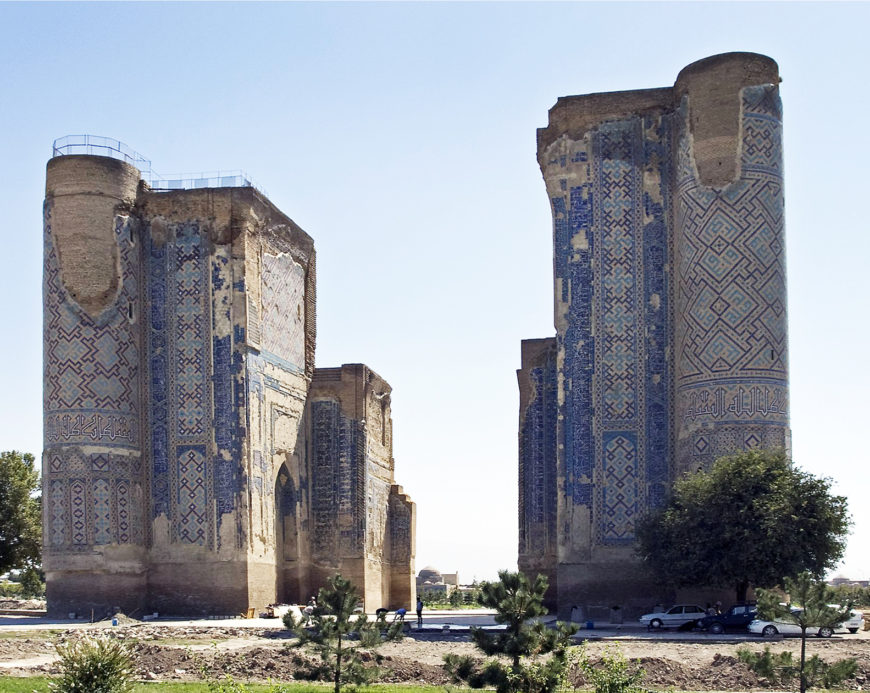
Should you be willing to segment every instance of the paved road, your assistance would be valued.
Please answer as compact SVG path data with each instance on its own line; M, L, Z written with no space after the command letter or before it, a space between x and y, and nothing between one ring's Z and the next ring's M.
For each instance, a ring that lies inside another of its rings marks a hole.
M683 632L672 629L650 631L636 622L620 624L595 623L592 629L585 628L585 624L581 624L576 639L627 639L689 642L746 641L758 641L763 638L745 633L730 633L719 635L696 631ZM470 626L495 626L494 611L479 609L475 610L425 610L423 616L423 632L443 632L446 625L448 632L459 633L467 631ZM283 628L280 619L244 618L220 619L196 619L161 617L141 624L183 628L192 627L241 628L261 629L266 628ZM106 628L112 626L108 620L92 624L84 620L55 619L44 617L0 615L0 633L9 631L83 628ZM870 631L860 631L856 634L834 634L834 638L870 640ZM415 613L408 613L406 620L412 633L418 630ZM550 617L547 622L556 620Z

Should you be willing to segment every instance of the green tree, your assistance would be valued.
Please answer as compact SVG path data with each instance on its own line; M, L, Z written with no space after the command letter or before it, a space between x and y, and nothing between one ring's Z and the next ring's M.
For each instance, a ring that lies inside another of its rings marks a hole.
M325 670L334 684L334 693L339 693L343 684L357 685L368 682L377 675L377 670L363 665L361 653L365 651L371 652L387 641L402 639L403 622L397 622L387 625L383 618L377 621L370 621L365 613L355 613L360 597L356 587L338 574L328 579L327 586L320 589L310 626L306 627L305 622L297 622L290 611L284 616L284 623L298 637L297 646L310 644L321 658Z
M448 599L450 606L456 608L461 606L464 602L462 592L458 589L454 589L450 594Z
M20 578L21 592L21 596L25 598L38 598L44 596L45 592L45 587L44 576L40 570L33 565L29 565L22 573Z
M841 607L831 606L831 602L835 597L834 593L825 583L808 572L803 572L794 578L784 578L784 588L789 602L783 603L783 593L778 590L758 589L758 602L759 618L765 620L776 620L797 625L801 632L800 661L797 674L800 682L800 692L803 693L818 680L824 681L832 671L855 673L855 661L845 660L828 665L815 656L809 663L806 658L807 631L821 635L830 635L837 625L850 617L851 603Z
M851 601L857 607L865 607L870 606L870 588L852 584L840 585L832 587L835 597L834 602L842 604Z
M35 494L39 487L39 476L34 463L34 456L28 453L23 454L16 451L0 452L0 574L13 569L39 564L41 553L41 502Z
M496 610L495 622L506 626L505 630L492 633L477 627L472 627L472 641L485 655L498 657L479 666L471 657L449 654L445 656L446 667L457 681L464 681L474 688L494 686L498 693L551 693L558 689L564 678L567 667L567 648L577 628L558 622L555 629L549 629L541 621L532 620L547 613L542 600L549 584L545 576L539 574L532 584L522 572L499 571L499 582L483 582L480 587L482 605ZM544 660L538 657L547 654L552 655ZM508 665L503 659L511 660Z
M749 586L770 587L780 584L783 578L807 571L818 577L834 567L844 552L847 534L851 523L845 497L831 494L831 479L816 477L793 466L782 451L753 450L718 459L710 470L686 476L675 484L670 499L663 507L651 513L639 523L637 553L659 579L674 586L704 585L736 588L737 601L744 601Z

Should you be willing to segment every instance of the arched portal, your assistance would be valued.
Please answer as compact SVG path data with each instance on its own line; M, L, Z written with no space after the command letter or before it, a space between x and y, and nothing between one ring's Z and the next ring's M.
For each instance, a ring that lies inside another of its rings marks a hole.
M293 476L285 463L280 469L275 482L276 564L276 593L279 601L285 603L298 603L300 599L299 560L299 547L297 517L297 491Z

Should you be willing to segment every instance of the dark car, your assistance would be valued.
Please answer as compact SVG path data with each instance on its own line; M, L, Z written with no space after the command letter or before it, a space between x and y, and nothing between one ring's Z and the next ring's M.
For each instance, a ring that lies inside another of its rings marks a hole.
M725 612L720 614L705 616L697 621L697 627L715 634L719 634L729 630L745 630L751 621L755 619L757 615L757 605L753 604L738 604L733 606Z

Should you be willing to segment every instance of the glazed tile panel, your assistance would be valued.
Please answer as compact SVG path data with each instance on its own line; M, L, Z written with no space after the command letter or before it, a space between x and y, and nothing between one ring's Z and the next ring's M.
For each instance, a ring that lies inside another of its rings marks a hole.
M51 232L51 205L46 201L44 237L44 414L46 447L57 445L91 445L138 450L139 424L138 400L139 358L138 333L133 312L138 302L137 251L131 244L134 222L128 217L115 217L115 238L120 252L122 285L114 302L94 320L70 298L63 286Z
M312 552L315 556L332 559L361 553L364 547L365 505L365 436L359 421L343 416L339 402L331 400L320 400L311 403L311 475L313 487L311 512L313 525L312 532Z
M206 231L196 221L171 225L159 241L150 232L145 240L147 313L148 317L147 342L149 429L152 517L167 515L170 520L170 540L175 542L216 548L218 529L222 514L233 510L238 480L232 468L239 463L221 464L223 458L231 456L236 444L232 397L234 366L231 337L214 334L212 315L214 286L232 285L226 276L231 268L215 266Z
M635 522L649 504L662 502L669 477L669 340L668 229L671 123L667 116L645 116L606 122L579 141L564 140L562 155L552 158L547 172L548 184L560 192L551 198L555 219L554 234L558 301L564 313L557 336L563 364L561 418L566 492L576 506L592 507L595 543L617 545L633 543Z
M51 232L52 205L47 201L44 208L44 409L45 423L44 482L46 490L46 526L45 549L47 553L81 552L105 544L140 544L144 541L141 503L142 469L139 451L139 385L140 381L138 311L138 250L135 237L139 230L135 220L123 215L114 217L114 239L120 255L121 283L116 299L94 319L73 301L64 287Z
M775 86L755 86L742 89L742 134L740 178L724 189L706 188L698 182L691 157L689 136L684 126L679 139L676 190L676 240L678 283L678 319L676 325L676 423L678 427L677 469L684 470L705 466L719 455L750 447L788 447L787 339L782 164L781 105Z
M305 269L288 254L274 255L264 253L262 257L262 321L261 326L262 352L268 358L276 360L278 364L293 372L304 372L305 364L305 338L304 307Z
M542 367L532 368L529 373L533 395L531 401L522 414L519 445L520 455L519 515L520 519L519 538L519 556L538 556L555 552L556 546L557 481L556 476L557 382L555 354L549 350Z

